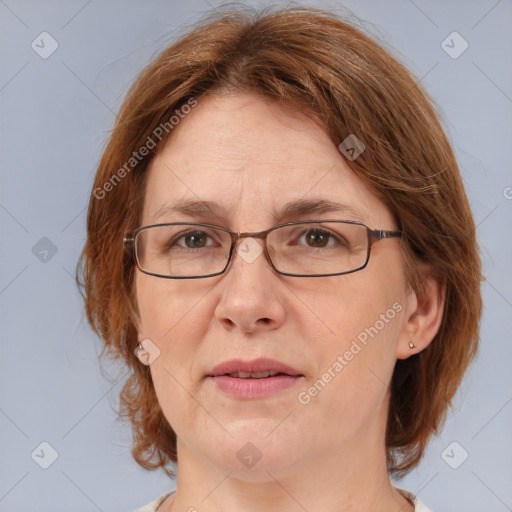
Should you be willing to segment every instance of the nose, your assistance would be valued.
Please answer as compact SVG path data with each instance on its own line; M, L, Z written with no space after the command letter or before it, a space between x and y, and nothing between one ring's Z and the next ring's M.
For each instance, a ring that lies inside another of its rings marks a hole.
M283 285L280 281L279 275L275 272L266 258L263 249L263 241L252 238L243 238L238 242L230 265L219 284L222 288L221 296L215 311L216 318L227 331L239 330L245 334L277 329L283 323L285 316Z

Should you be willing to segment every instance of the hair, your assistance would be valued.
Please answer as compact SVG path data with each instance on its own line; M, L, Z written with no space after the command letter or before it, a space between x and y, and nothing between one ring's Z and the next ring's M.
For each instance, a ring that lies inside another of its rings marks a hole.
M404 233L401 247L409 287L420 292L423 284L419 270L420 262L428 262L447 289L441 326L431 344L418 354L396 362L391 384L386 440L388 471L398 479L418 464L432 433L438 433L467 366L476 354L481 307L481 264L472 215L453 150L442 127L438 110L417 79L380 44L337 13L301 5L249 12L237 8L210 13L153 60L134 81L122 105L97 170L88 208L87 239L77 266L77 282L83 295L88 322L104 342L101 356L122 361L130 371L120 394L119 417L131 423L133 438L132 454L139 465L150 470L161 468L171 477L175 474L171 467L177 462L176 435L164 416L156 396L149 367L142 365L133 354L139 340L133 317L137 310L133 287L135 266L132 258L123 251L123 234L139 225L147 164L173 133L168 119L207 93L249 91L257 94L265 101L292 107L312 115L336 145L354 133L366 148L356 160L348 162L353 171L371 187L390 209ZM149 148L157 133L160 141Z

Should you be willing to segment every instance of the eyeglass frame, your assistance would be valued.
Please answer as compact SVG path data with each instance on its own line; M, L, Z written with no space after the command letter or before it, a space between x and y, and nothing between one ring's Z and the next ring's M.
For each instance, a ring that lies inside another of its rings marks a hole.
M177 222L153 224L140 227L125 233L123 237L123 246L125 251L132 256L138 269L145 274L166 279L196 279L214 277L225 273L233 259L233 255L237 243L240 239L247 238L254 238L263 239L264 243L264 251L267 261L278 274L293 277L326 277L350 274L364 269L368 265L372 244L381 240L403 236L403 230L380 230L372 229L360 221L346 220L323 220L314 220L296 221L278 224L266 230L258 232L234 232L224 227L216 225L204 223L184 222ZM327 222L333 222L357 225L364 227L367 231L368 237L368 243L365 263L361 266L355 269L338 273L318 274L295 274L282 271L276 268L268 252L267 239L268 234L273 231L280 228L292 225L303 224L324 223ZM231 235L231 245L225 267L219 272L211 274L195 276L170 276L150 272L142 268L138 260L136 252L136 241L137 235L141 232L152 228L177 225L197 226L211 228L223 231Z

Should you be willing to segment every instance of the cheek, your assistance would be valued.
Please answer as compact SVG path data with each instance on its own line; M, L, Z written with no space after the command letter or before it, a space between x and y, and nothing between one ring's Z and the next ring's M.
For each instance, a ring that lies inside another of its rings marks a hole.
M206 323L206 315L202 312L201 301L195 300L183 289L182 283L175 283L149 276L141 276L136 283L138 305L140 316L140 338L147 338L159 348L159 356L150 366L151 372L159 402L166 403L172 395L173 401L179 402L180 396L180 383L187 386L194 368L194 363L198 345L203 336Z
M190 284L179 281L174 281L143 275L136 278L137 301L141 320L141 334L160 342L176 337L174 333L183 329L185 323L189 329L198 325L190 322L189 318L200 305L204 297L200 293L191 294L190 289Z
M397 272L388 271L388 279L376 279L372 272L341 276L338 282L325 287L321 292L312 290L301 297L305 304L314 304L313 313L302 317L302 331L311 343L306 345L318 363L315 374L308 384L309 388L305 390L304 401L316 402L321 410L332 410L332 404L339 415L364 416L379 406L386 394L396 360L396 345L403 323L404 301L403 282ZM311 328L314 323L320 330Z
M312 346L317 346L321 352L325 350L341 350L357 338L362 344L378 335L385 342L395 340L401 324L401 312L404 308L405 295L403 281L398 271L388 270L388 278L376 277L371 268L364 271L343 276L335 276L324 281L320 280L303 287L294 294L299 300L290 303L290 316L301 325L301 329L313 341Z
M197 354L211 321L211 312L208 308L207 289L197 288L192 294L189 282L173 281L143 275L136 278L136 287L138 306L140 317L140 338L149 338L159 349L159 357L150 365L151 372L159 402L164 404L164 412L172 412L172 408L165 405L171 400L177 407L183 401L190 401L190 397L183 389L190 388L190 384L197 375Z
M389 385L396 360L395 347L399 323L395 309L391 306L384 309L385 320L370 312L354 310L354 314L345 321L337 324L340 334L331 336L323 341L323 346L317 346L313 355L318 361L318 370L299 391L298 400L304 407L303 413L319 425L331 425L338 435L351 440L371 424L376 416L384 418L387 414L387 401Z

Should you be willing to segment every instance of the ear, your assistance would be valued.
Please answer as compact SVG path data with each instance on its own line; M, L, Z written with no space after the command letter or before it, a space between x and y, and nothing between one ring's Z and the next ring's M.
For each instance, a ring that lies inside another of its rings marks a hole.
M432 341L439 330L443 316L446 293L446 283L436 276L433 266L423 263L419 265L419 275L420 285L418 290L411 289L407 299L405 325L397 346L397 359L405 359L424 350ZM409 343L414 344L412 348Z

